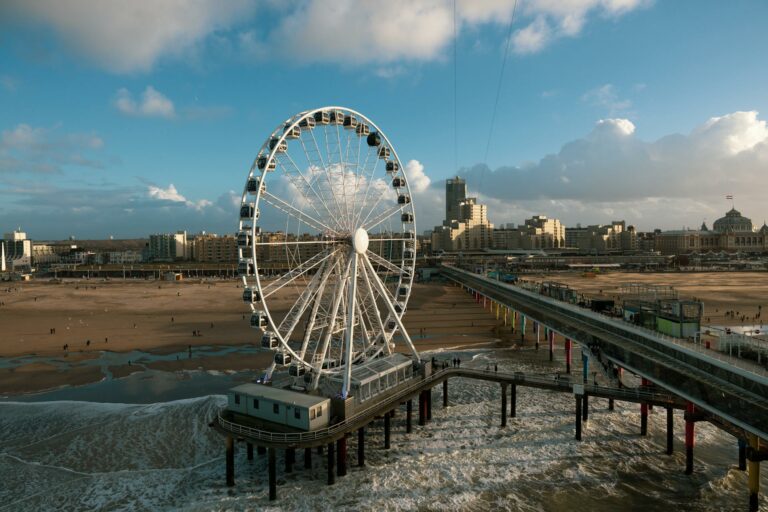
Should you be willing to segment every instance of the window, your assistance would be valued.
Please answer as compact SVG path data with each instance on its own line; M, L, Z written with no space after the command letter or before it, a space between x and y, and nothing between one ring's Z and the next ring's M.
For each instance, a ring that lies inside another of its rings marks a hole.
M322 416L322 406L321 406L317 408L317 416L318 418Z
M273 413L275 414L279 414L279 404L273 404Z
M310 409L310 420L314 420L316 418L316 414L315 409Z
M240 403L240 396L237 394L235 394L234 397L234 403L237 405L241 404Z
M253 408L255 409L259 409L259 400L254 398L253 401Z
M297 408L296 408L294 412L294 415L295 419L301 419L301 410Z

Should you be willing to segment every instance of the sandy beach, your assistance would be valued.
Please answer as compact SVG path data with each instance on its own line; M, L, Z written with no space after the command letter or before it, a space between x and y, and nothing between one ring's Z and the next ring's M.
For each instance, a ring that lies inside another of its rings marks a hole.
M178 359L112 366L107 369L115 379L148 369L171 371L196 370L259 370L268 365L272 357L270 352L198 358L196 347L240 346L259 343L259 332L249 328L248 307L242 301L239 281L191 281L176 283L149 281L77 281L60 283L41 282L15 283L0 289L0 357L13 361L28 359L55 359L53 364L35 361L0 369L0 393L10 394L43 390L63 385L78 385L103 379L100 367L87 362L105 352L125 353L139 351L154 354L177 354ZM455 349L471 346L493 346L499 339L497 321L457 288L439 283L415 284L404 322L418 350ZM277 294L269 303L273 314L282 315L294 299L291 293Z
M218 371L262 370L272 359L272 352L209 354L217 347L258 346L259 333L248 326L248 309L241 299L241 289L238 281L189 281L177 283L149 281L91 281L56 283L38 282L13 284L10 288L0 288L0 358L5 358L5 367L0 367L0 393L7 395L99 381L108 373L114 378L122 378L138 371L155 370L174 372L195 370ZM587 296L620 298L618 291L622 283L635 282L674 286L683 297L704 300L706 322L713 324L733 324L739 321L724 317L724 311L731 310L753 317L768 296L768 273L622 273L614 272L588 278L579 273L555 273L524 276L530 280L551 280L567 284ZM509 346L510 334L488 310L484 310L459 288L438 282L415 284L405 317L405 325L419 351ZM101 369L99 359L110 353L134 353L165 356L159 360L125 361ZM288 292L275 295L269 303L272 312L280 317L296 297Z

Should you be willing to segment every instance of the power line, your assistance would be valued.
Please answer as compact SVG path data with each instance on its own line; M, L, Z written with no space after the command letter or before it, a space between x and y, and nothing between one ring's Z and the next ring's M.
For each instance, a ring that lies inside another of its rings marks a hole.
M507 41L505 47L505 51L502 63L498 82L497 89L488 136L484 159L484 163L487 165L491 141L494 128L498 105L500 97L506 63L507 61L512 32L513 25L517 4L517 0L515 0L508 28ZM481 173L481 184L483 177Z
M457 106L457 29L456 0L453 0L453 54L454 89L454 124L454 168L458 173L458 139Z

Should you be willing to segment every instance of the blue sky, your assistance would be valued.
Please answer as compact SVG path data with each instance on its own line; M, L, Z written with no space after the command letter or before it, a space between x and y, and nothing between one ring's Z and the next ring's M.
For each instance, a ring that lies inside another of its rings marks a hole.
M568 225L625 219L643 229L697 226L705 219L710 223L729 207L723 196L734 193L737 207L758 224L768 215L762 199L768 168L768 68L765 64L768 4L760 1L718 2L618 0L518 1L509 43L506 36L515 0L456 1L457 162L454 158L454 1L307 1L287 3L266 0L105 2L37 0L29 2L10 0L0 6L0 230L22 227L34 238L134 237L167 230L231 232L236 224L235 202L259 146L277 124L298 111L336 103L364 112L387 133L403 161L417 160L429 180L415 196L421 231L441 222L444 178L458 173L468 177L470 190L487 202L493 223L521 222L533 213L558 217ZM506 44L510 44L490 144L489 131Z

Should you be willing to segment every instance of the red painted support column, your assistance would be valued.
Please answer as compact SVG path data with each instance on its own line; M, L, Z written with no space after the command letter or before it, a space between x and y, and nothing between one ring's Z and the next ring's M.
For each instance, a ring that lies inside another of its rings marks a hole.
M686 453L686 465L685 474L692 474L693 470L693 450L695 442L695 434L693 416L695 412L695 405L689 402L686 407L685 441Z
M565 344L566 367L566 371L569 375L571 372L572 350L572 343L570 339L566 337Z

